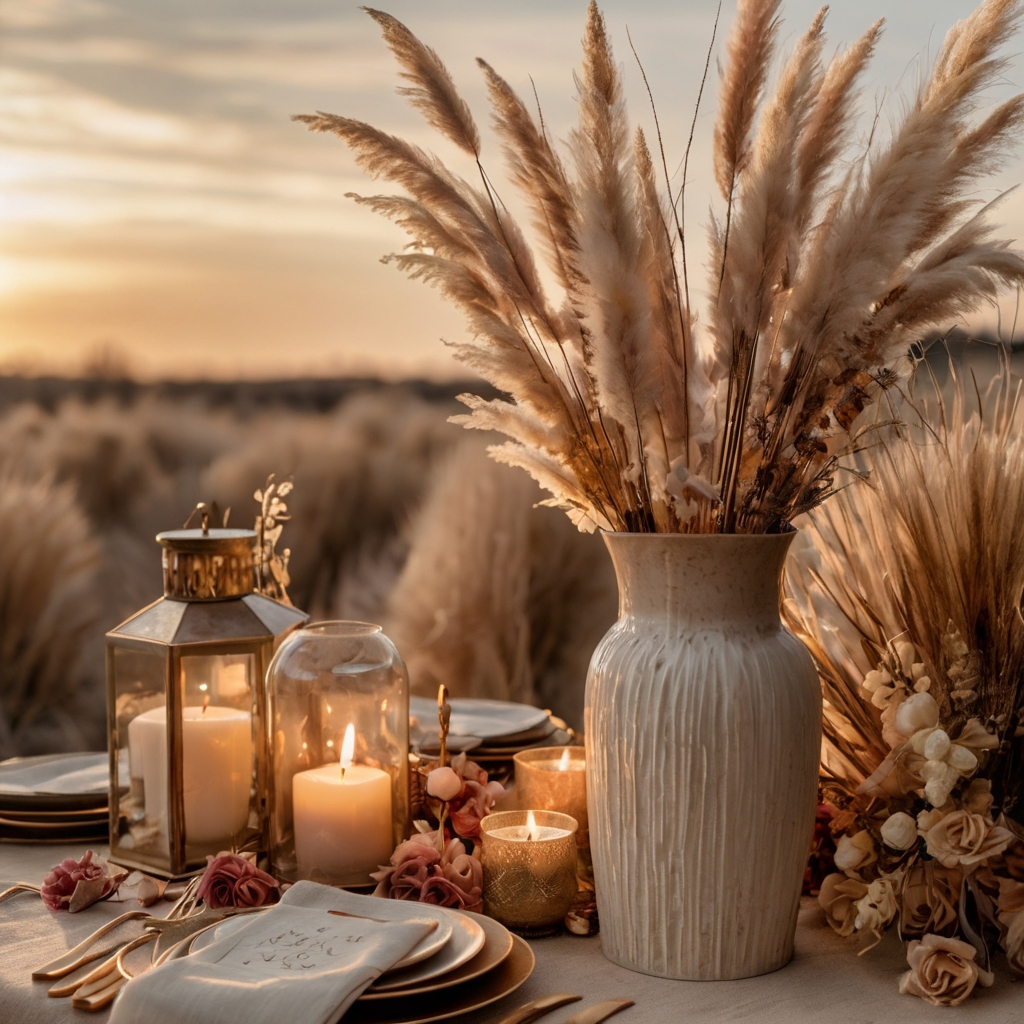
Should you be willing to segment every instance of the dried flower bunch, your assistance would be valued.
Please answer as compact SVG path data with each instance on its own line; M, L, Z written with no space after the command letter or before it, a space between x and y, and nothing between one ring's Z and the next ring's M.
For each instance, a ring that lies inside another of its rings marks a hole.
M256 563L257 592L291 606L287 591L290 580L288 564L291 553L288 547L277 553L276 545L281 536L285 523L291 518L284 500L293 490L293 481L275 482L275 474L270 474L264 487L256 490L253 497L260 505L260 511L256 518L254 528L258 538L258 547Z
M446 686L438 687L438 711L440 750L438 760L421 765L418 770L421 791L418 810L429 817L415 820L417 832L396 847L388 863L371 875L378 883L374 896L416 901L471 911L482 910L483 868L475 845L480 839L480 823L504 791L500 783L488 781L488 773L461 753L448 762L447 742L451 713Z
M894 920L911 945L902 989L937 1003L958 1004L978 984L991 984L989 945L998 940L1015 972L1024 974L1024 772L1024 621L1021 608L1024 591L1024 441L1019 422L1020 387L1005 366L975 410L969 408L960 379L951 404L939 402L929 424L925 407L909 401L900 411L912 426L881 437L869 460L870 475L813 513L808 531L817 550L790 562L786 606L789 623L814 653L823 683L825 731L822 771L823 795L831 809L837 871L822 880L819 900L839 934L866 936L862 952L874 945Z
M715 176L726 206L712 222L707 337L698 338L687 259L683 184L674 182L662 151L663 187L643 131L629 128L620 76L598 7L590 3L578 83L580 122L569 138L567 163L511 86L482 60L495 130L503 145L510 180L523 197L559 296L549 297L533 251L483 167L480 132L439 56L392 16L369 9L401 67L402 92L436 129L470 158L481 183L475 188L427 152L365 123L328 113L298 116L311 129L341 136L368 174L399 184L406 194L352 198L402 225L412 239L406 251L388 258L406 272L435 286L465 311L474 341L454 346L456 356L509 397L493 401L466 394L465 427L502 431L512 440L491 450L496 459L526 468L583 530L775 532L831 493L837 458L850 443L849 430L863 407L909 371L908 347L926 330L992 299L1000 285L1024 281L1024 258L993 237L986 209L974 212L965 197L995 168L1024 121L1024 96L1007 101L975 123L981 95L1007 67L995 53L1017 26L1021 0L987 0L972 17L954 27L924 84L899 118L888 143L852 152L858 82L879 37L880 23L831 61L824 58L823 9L769 86L779 30L780 0L740 0L725 62L714 142Z

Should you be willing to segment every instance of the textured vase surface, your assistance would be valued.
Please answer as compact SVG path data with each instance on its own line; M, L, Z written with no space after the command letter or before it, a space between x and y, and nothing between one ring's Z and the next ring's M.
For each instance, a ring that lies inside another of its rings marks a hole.
M636 971L675 979L724 980L767 974L791 959L800 893L815 815L821 728L821 695L814 664L804 646L782 626L779 611L780 578L791 536L606 534L620 589L619 619L595 650L588 677L585 715L591 840L603 950L608 959Z

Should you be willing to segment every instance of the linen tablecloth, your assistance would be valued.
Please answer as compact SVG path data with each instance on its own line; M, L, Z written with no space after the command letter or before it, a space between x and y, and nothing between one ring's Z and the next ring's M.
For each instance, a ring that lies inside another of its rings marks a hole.
M455 1024L480 1024L499 1020L527 1000L558 992L581 994L584 1001L564 1007L542 1018L542 1024L563 1024L574 1012L591 1003L611 998L632 998L636 1005L613 1018L615 1024L946 1024L1022 1024L1024 1020L1024 982L1010 981L1004 959L997 959L995 986L977 993L957 1008L934 1007L919 999L897 993L898 978L906 968L903 946L893 932L867 956L859 957L823 923L815 900L807 898L802 905L793 962L772 975L742 981L713 983L677 982L639 975L610 963L601 954L600 939L564 936L530 941L538 960L534 974L516 993L476 1014L458 1018ZM72 1010L69 1000L47 999L47 983L30 981L31 969L77 943L107 918L126 908L102 904L78 915L48 915L38 899L28 896L0 905L0 1023L8 1024L87 1024L93 1018L104 1024L110 1013L88 1014ZM66 855L80 857L86 847L25 847L0 845L0 889L16 880L39 881L51 865Z

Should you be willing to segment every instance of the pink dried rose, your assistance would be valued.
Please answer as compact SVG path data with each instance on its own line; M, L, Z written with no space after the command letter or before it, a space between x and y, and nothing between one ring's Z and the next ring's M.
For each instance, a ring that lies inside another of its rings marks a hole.
M458 839L448 839L442 852L438 850L438 833L434 831L415 835L398 846L392 856L389 864L371 876L379 883L373 895L380 897L416 901L471 911L479 911L482 907L482 866L476 855L467 853L465 845Z
M505 792L500 783L488 781L488 773L475 763L466 759L466 754L462 753L453 759L452 767L463 779L462 791L448 803L451 826L458 835L474 840L480 839L480 821L489 813L495 802Z
M45 905L51 911L67 910L71 913L77 912L115 893L122 880L127 876L127 872L111 873L105 861L94 857L93 851L89 849L79 861L69 857L53 867L44 879L41 888L41 895Z
M210 859L196 893L212 910L227 907L257 907L276 902L280 883L270 875L258 868L253 862L238 854L223 852Z
M907 958L910 969L901 979L899 992L918 996L935 1005L955 1006L964 1001L979 982L986 988L995 980L992 974L979 968L975 961L976 951L972 945L954 938L927 933L921 941L915 940L909 944Z

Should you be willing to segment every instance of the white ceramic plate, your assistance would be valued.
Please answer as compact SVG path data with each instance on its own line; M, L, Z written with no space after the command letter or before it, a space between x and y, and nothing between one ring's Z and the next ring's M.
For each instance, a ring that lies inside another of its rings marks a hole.
M391 971L405 969L429 959L443 951L453 937L455 930L455 915L442 908L424 904L381 899L373 901L381 905L361 916L372 920L409 922L430 920L439 922L435 930L423 938L404 959L394 966ZM240 927L247 920L243 914L226 920L199 933L194 939L189 949L190 953L206 947L211 943L232 933L234 929Z
M485 939L483 946L477 954L461 966L437 977L414 984L409 984L397 989L378 991L372 986L360 997L360 1001L372 1001L430 993L462 984L475 979L487 973L504 961L513 948L513 935L500 923L481 914L466 912L466 916L478 922L483 930Z
M472 918L454 911L444 910L453 920L454 931L451 938L444 948L433 956L413 966L389 971L373 984L363 998L372 997L373 993L383 994L395 989L405 989L439 977L459 968L478 953L484 945L486 936L483 926Z
M548 718L546 711L528 705L485 699L455 698L450 701L452 712L450 724L450 732L459 736L476 737L484 740L518 733L538 726ZM427 732L435 728L437 719L437 702L429 698L410 697L410 714L418 720L421 730Z
M107 753L71 753L8 759L0 763L0 809L11 810L22 808L38 810L61 810L84 809L106 805L109 791L109 759ZM129 783L125 762L121 774L121 787L126 788Z

